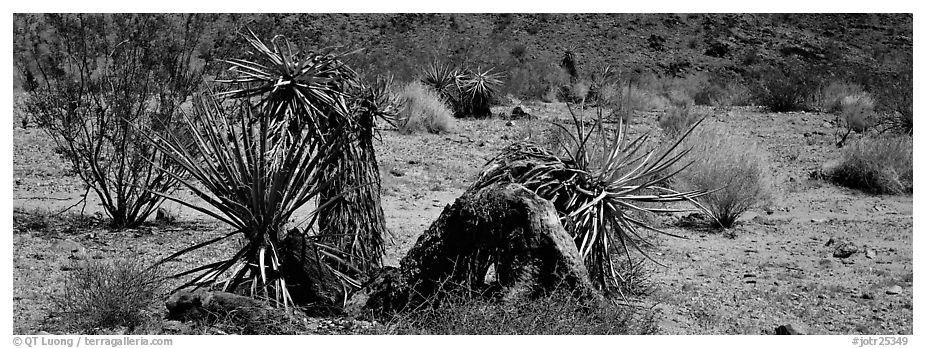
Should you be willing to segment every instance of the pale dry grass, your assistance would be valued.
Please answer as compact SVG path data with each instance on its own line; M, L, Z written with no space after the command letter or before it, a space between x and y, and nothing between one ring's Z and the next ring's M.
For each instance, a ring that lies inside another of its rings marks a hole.
M402 105L397 118L399 131L405 134L409 134L421 131L426 131L437 134L451 132L454 124L453 113L437 92L418 82L410 82L399 93L399 99Z

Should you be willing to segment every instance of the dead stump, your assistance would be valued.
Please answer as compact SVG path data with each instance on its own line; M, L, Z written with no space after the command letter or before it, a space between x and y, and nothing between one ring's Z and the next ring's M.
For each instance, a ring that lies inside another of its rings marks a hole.
M486 186L469 191L443 210L440 216L418 240L415 245L401 262L401 269L381 273L352 299L353 311L383 308L397 309L410 302L421 301L432 297L448 285L465 287L471 289L487 289L494 284L498 296L508 300L533 296L558 287L566 287L579 297L601 298L594 288L573 240L560 223L557 212L551 203L518 184L501 183ZM496 283L488 284L486 277L494 265ZM401 290L397 290L396 284L402 284Z

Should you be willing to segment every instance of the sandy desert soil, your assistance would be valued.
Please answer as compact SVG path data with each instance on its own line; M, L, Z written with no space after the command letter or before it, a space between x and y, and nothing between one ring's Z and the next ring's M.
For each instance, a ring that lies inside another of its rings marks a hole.
M834 145L832 115L809 113L763 113L747 107L712 111L710 119L758 142L769 154L777 193L773 203L745 214L736 228L724 232L680 226L684 213L653 218L658 225L687 239L653 236L656 246L651 252L665 267L647 263L652 292L643 300L653 307L662 334L770 334L778 325L794 324L813 334L912 334L913 297L912 196L873 196L812 179L810 173L840 156ZM57 212L79 201L84 191L82 183L68 174L66 164L54 153L51 141L39 129L14 129L14 229L13 240L14 276L14 333L63 332L59 320L49 315L53 296L61 291L63 276L73 269L74 258L134 258L153 260L227 231L226 227L172 204L166 206L180 216L180 222L168 225L150 224L138 229L113 232L92 223L34 221L33 215ZM483 164L509 143L543 130L550 119L568 116L563 105L531 103L538 120L458 120L454 133L404 135L385 129L376 149L384 185L383 203L392 238L387 247L386 264L395 265L429 223L471 183ZM233 246L231 242L170 264L179 270L220 258ZM862 250L846 259L834 258L830 238L849 240ZM640 115L632 127L638 132L657 132L654 113ZM102 211L91 196L85 214L92 215ZM900 286L900 294L887 294L893 286ZM81 210L79 206L62 216Z

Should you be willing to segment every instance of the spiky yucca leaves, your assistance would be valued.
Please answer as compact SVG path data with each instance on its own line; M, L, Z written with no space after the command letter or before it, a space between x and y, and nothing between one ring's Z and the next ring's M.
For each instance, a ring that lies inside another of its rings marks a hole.
M459 117L471 116L481 118L491 116L490 105L498 87L502 86L501 74L497 73L493 73L491 69L485 70L478 69L474 70L467 70L460 74L456 82L460 93L460 102Z
M285 235L283 229L298 208L318 197L324 187L326 163L331 162L335 154L328 149L338 144L311 138L309 130L283 136L287 129L278 127L274 115L266 115L245 100L240 100L232 107L223 106L222 102L207 94L196 99L191 113L184 115L190 139L182 139L173 132L152 135L152 142L182 169L181 173L166 171L213 209L174 196L160 195L231 225L234 231L223 236L183 249L159 262L163 263L237 235L243 235L246 242L232 257L181 273L175 276L197 275L177 289L218 284L226 291L244 291L252 295L271 299L286 306L293 304L281 268L281 243ZM189 175L190 181L180 175Z
M693 199L705 193L699 191L679 192L664 186L665 181L677 173L671 169L688 151L673 152L679 141L665 151L647 150L643 148L649 136L643 135L630 142L626 141L626 128L623 124L609 137L601 122L600 118L591 127L585 126L585 122L574 114L575 130L566 132L570 140L565 146L568 158L561 158L535 144L527 143L514 143L489 162L473 187L483 187L498 182L511 182L518 183L553 203L559 213L563 225L572 236L593 280L602 288L607 289L624 281L616 270L611 258L612 252L619 248L630 260L632 249L651 259L640 246L652 244L639 234L640 229L683 238L652 227L628 214L632 211L647 213L683 211L679 209L646 207L644 203L663 203L687 201L697 205ZM597 152L590 140L597 132L599 141Z
M421 82L437 91L442 95L447 94L456 84L458 72L449 66L438 62L432 62L423 72L421 79Z
M355 72L341 61L344 54L309 52L303 54L293 48L287 39L277 36L268 46L255 37L247 38L256 52L254 60L235 59L227 61L237 75L221 82L243 87L223 93L233 98L256 99L261 112L276 119L273 126L287 128L287 132L278 131L273 134L285 134L288 139L278 144L289 144L301 132L307 132L303 139L308 139L326 144L328 152L333 153L331 160L323 163L321 169L329 184L319 195L320 202L334 201L319 212L319 233L325 240L348 252L352 263L365 272L379 267L384 250L382 236L386 229L380 201L380 180L372 144L374 117L389 114L384 87L364 86Z
M492 69L484 70L478 69L454 69L449 66L438 62L433 62L423 71L421 82L437 91L441 96L452 108L456 117L473 117L482 118L491 116L490 105L498 88L503 84L500 73L494 73Z

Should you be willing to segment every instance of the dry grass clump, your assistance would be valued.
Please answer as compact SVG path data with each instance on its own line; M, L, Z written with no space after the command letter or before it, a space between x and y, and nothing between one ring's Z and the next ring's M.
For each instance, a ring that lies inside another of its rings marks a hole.
M165 289L165 284L158 268L150 268L136 259L98 260L91 259L77 265L76 269L65 276L63 293L54 299L58 313L64 320L69 329L84 333L104 328L128 327L132 328L146 321L152 308L162 299Z
M399 98L401 105L396 124L401 133L408 134L424 130L437 134L450 132L453 124L453 113L437 92L418 82L410 82L399 92Z
M624 334L656 334L657 328L652 313L642 312L633 308L607 303L584 304L566 291L558 290L534 299L525 299L510 303L506 303L469 292L460 291L445 295L438 305L401 313L388 323L383 332L375 333L396 334L429 335L564 335L590 334L601 335Z
M687 140L684 146L691 148L689 160L693 161L691 165L677 175L675 183L680 190L695 190L714 191L697 199L717 221L721 227L731 227L742 213L770 199L772 191L769 167L766 157L755 143L750 142L745 139L732 136L728 131L716 125L710 125L695 131Z
M705 112L696 108L692 99L688 98L680 98L674 100L669 108L666 109L665 113L659 116L658 123L659 127L669 136L674 138L688 129L699 120L706 116Z
M861 135L870 128L874 127L878 123L874 100L866 93L862 92L861 94L855 94L846 96L841 99L839 103L840 115L840 121L846 130L842 138L836 145L841 147L850 133L855 132Z
M825 86L819 93L817 97L820 109L826 112L835 113L842 111L842 104L844 99L850 96L867 95L867 94L860 85L840 81L836 81Z
M835 183L846 187L858 189L875 194L894 194L913 193L913 139L909 136L897 136L895 137L886 137L864 138L852 143L844 149L840 163L827 171L826 175L829 180Z

